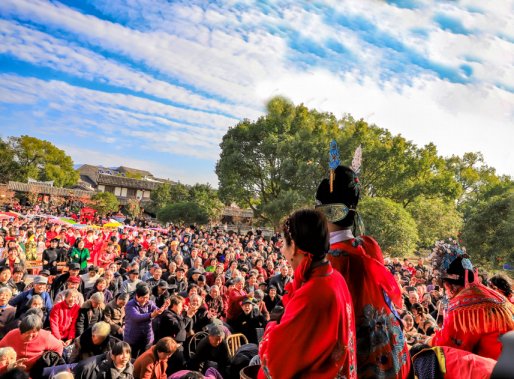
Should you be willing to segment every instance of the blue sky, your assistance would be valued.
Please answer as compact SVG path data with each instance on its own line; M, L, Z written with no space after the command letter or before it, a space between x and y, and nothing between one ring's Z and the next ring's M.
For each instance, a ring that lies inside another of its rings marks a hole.
M488 163L502 174L514 175L514 40L514 1L408 1L404 0L314 1L241 1L97 0L87 1L1 0L0 5L0 133L2 137L27 134L46 139L67 151L77 163L102 164L106 166L127 165L151 171L156 175L187 183L206 182L217 185L214 167L219 154L219 143L226 130L244 118L255 119L263 114L265 102L274 95L283 95L298 103L332 112L338 117L347 113L398 133L420 145L434 141L442 155L462 154L467 151L482 151Z

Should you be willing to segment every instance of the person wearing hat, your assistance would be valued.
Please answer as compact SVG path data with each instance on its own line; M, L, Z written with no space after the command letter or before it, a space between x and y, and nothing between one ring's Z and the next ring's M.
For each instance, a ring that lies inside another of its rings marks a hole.
M34 295L39 295L43 300L44 306L47 314L52 310L53 304L50 295L47 291L48 278L41 276L35 276L33 282L33 288L25 291L19 294L13 298L9 301L9 305L16 307L16 318L18 318L29 309L31 300Z
M502 345L499 338L504 333L514 330L514 307L505 296L485 286L477 279L470 261L465 251L453 241L449 243L437 243L432 254L434 267L440 274L440 278L443 282L449 302L442 329L438 330L429 342L430 346L443 346L452 347L471 352L484 357L498 360L502 350Z
M257 334L257 328L264 328L266 325L266 320L264 316L255 305L253 299L249 297L242 300L241 305L242 312L237 318L233 324L233 329L234 333L241 333L245 335L249 343L259 344Z
M377 242L369 236L360 236L356 238L354 234L361 223L357 210L360 194L360 183L356 172L348 167L340 165L333 172L330 179L325 179L319 184L316 194L316 209L324 213L328 220L328 227L330 234L330 249L327 256L333 267L343 275L351 295L355 315L357 335L357 369L359 378L406 378L410 371L410 360L407 343L403 335L400 317L396 309L402 309L402 295L397 283L389 270L385 267L382 252ZM378 332L372 325L382 325Z
M225 340L225 334L222 328L219 325L213 324L208 325L208 336L204 337L198 344L194 356L187 362L187 367L192 370L198 370L203 363L203 369L214 368L221 373L222 377L227 377L227 369L230 363L230 358L228 346Z
M66 288L61 291L55 296L54 303L57 303L65 300L66 290L73 289L77 290L77 295L76 299L79 306L82 306L85 300L84 296L79 290L80 284L81 286L81 281L80 277L76 276L70 276L67 281L66 284Z
M80 282L79 287L77 288L80 293L84 292L83 291L84 285L82 280L79 275L80 273L80 265L74 262L70 262L68 265L68 271L56 277L53 282L51 286L51 295L55 297L59 293L64 290L69 279L73 277L77 277Z
M285 309L282 316L269 322L260 345L259 354L261 365L258 378L334 378L338 377L357 378L356 363L356 351L354 318L349 291L341 274L333 269L326 257L329 247L327 223L325 216L316 210L304 209L291 214L283 224L284 242L282 252L294 269L294 281L286 286L287 292L283 299ZM292 345L289 341L295 341Z

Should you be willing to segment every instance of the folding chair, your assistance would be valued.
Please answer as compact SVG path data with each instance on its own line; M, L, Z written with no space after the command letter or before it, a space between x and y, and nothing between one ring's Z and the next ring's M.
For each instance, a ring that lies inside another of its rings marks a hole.
M204 337L208 336L208 332L201 331L193 335L189 341L188 350L189 355L189 359L193 357L196 352L196 349L198 344Z

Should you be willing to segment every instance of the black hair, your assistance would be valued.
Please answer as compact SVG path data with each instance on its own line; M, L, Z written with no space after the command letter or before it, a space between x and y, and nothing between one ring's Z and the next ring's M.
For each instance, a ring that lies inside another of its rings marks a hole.
M111 353L113 356L117 356L120 355L125 352L127 353L131 353L131 347L127 342L121 341L116 343L115 343L113 347L112 348Z
M324 258L329 249L329 235L326 217L319 211L308 209L302 209L294 213L287 218L283 225L284 238L288 246L293 240L298 248L306 252L313 254L315 258L320 259Z
M508 280L505 276L504 276L500 274L493 276L489 281L503 294L507 297L510 297L513 292L510 284Z
M143 285L139 285L137 287L136 285L135 296L140 297L150 294L150 290L148 286L145 282Z

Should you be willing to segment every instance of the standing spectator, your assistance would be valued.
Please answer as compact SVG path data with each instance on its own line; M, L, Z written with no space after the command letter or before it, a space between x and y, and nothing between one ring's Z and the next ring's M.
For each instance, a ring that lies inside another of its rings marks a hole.
M22 319L18 328L10 331L0 342L0 348L10 346L16 351L18 359L27 359L24 363L28 372L45 351L53 351L62 356L63 346L62 342L57 339L48 331L42 329L43 323L42 319L38 316L34 314L28 315Z
M119 341L115 344L111 350L110 354L106 353L92 357L84 361L82 361L74 368L73 372L76 379L134 379L133 366L131 362L131 348L128 343Z
M87 267L88 261L90 258L90 252L86 247L85 249L85 244L84 240L78 240L76 243L76 247L73 247L71 252L70 255L70 259L72 263L78 263L81 271L85 271Z
M166 373L168 364L168 360L176 351L179 345L170 337L166 337L161 339L153 346L144 353L138 357L134 363L134 375L135 379L167 379L167 375Z
M157 308L153 302L149 301L150 295L150 289L145 285L141 285L136 288L135 293L135 298L131 300L127 303L126 308L124 335L124 341L128 342L133 347L132 354L134 358L148 349L152 343L154 338L152 327L152 320L163 312L169 305L169 299L162 308Z
M43 264L43 268L49 271L51 275L55 275L58 273L57 268L57 263L59 258L58 241L60 241L56 238L52 238L50 243L50 247L44 250L42 256Z
M76 325L80 307L77 303L78 291L71 289L66 291L64 301L55 304L50 313L50 328L53 335L58 339L64 342L64 346L68 346L76 336Z
M97 292L91 296L90 300L87 301L81 306L76 326L76 331L78 335L82 334L86 329L103 320L103 313L105 308L105 304L104 297L103 293Z

